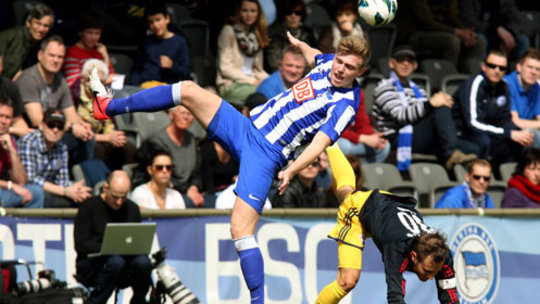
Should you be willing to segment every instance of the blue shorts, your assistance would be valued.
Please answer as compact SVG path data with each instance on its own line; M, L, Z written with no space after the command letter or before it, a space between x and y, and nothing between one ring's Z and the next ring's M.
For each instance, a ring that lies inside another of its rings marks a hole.
M223 99L220 107L207 128L207 136L211 139L216 141L238 161L240 165L238 182L234 192L251 206L261 215L262 209L269 190L278 171L286 164L286 160L280 150L269 142L258 129L256 129L250 120Z

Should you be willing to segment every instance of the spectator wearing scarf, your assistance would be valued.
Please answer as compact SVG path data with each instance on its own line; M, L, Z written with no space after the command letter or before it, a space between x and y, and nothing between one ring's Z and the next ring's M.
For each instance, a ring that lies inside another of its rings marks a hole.
M434 208L494 208L494 203L491 197L486 192L491 181L492 171L491 163L483 159L477 159L471 163L467 172L465 175L465 182L446 191L436 204Z
M216 84L217 84L220 96L234 104L242 105L247 97L251 94L255 92L257 85L268 76L263 67L263 53L262 49L267 46L269 42L266 32L266 21L264 16L261 12L261 7L257 0L243 0L238 7L234 16L231 18L230 23L224 26L218 38L218 67Z
M453 104L452 97L445 93L439 92L429 97L427 93L413 82L409 76L418 68L415 51L409 45L402 45L395 49L388 63L391 70L390 77L379 82L374 93L375 98L372 114L375 119L377 129L387 137L392 147L397 147L397 166L400 171L407 171L411 162L411 153L436 154L439 162L443 164L450 170L455 164L468 162L478 158L473 154L464 154L457 146L462 144L457 139L456 132L450 109ZM463 147L467 150L472 150L468 147Z
M540 208L540 150L535 148L530 148L525 150L516 167L516 171L508 181L508 185L502 200L502 207L507 208Z

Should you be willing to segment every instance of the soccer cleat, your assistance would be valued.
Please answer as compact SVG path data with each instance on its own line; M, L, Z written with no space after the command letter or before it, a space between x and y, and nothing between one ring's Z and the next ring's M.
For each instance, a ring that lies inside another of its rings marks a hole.
M91 71L89 77L89 86L92 92L93 96L93 115L95 119L100 120L106 120L111 118L105 112L109 104L112 99L112 95L110 91L105 88L100 79L97 68L95 66Z

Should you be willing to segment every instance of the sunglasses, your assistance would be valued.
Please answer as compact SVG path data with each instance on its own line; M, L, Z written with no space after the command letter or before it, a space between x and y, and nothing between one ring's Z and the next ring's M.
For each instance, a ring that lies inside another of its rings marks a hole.
M59 130L63 130L65 125L65 124L61 122L51 121L46 124L48 128L52 129L57 128Z
M291 15L293 14L297 16L301 16L303 15L303 11L299 10L295 10L297 11L289 11L284 14L287 15Z
M173 165L154 165L154 168L159 171L167 170L165 171L170 172L171 172L173 167Z
M478 181L478 180L482 179L487 182L488 182L492 179L491 178L490 176L472 175L473 179Z
M319 162L317 161L312 163L308 166L319 167Z
M498 65L491 63L485 62L485 64L488 68L493 69L497 68L501 71L503 72L506 71L507 67L507 66Z

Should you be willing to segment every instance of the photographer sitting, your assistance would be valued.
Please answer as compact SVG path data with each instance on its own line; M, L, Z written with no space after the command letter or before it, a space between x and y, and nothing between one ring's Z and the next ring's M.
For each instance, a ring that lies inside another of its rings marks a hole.
M89 303L106 303L108 299L116 288L124 288L131 286L133 290L133 295L130 304L145 303L145 296L151 284L151 279L150 275L152 268L150 260L147 255L123 256L104 256L89 258L87 254L100 252L104 231L107 223L140 222L141 218L139 207L133 202L125 198L130 190L131 183L126 172L117 170L112 172L104 185L102 194L88 199L82 203L78 210L74 225L75 249L77 253L76 267L78 280L87 287L93 287L89 299Z

